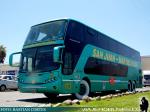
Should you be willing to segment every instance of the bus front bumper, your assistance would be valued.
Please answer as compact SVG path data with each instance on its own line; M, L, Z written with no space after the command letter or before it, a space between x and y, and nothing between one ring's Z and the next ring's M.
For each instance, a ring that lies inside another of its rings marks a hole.
M52 83L38 84L26 84L20 83L18 84L19 90L20 92L27 93L48 93L46 92L52 93L56 93L60 92L60 84L57 83L59 82L52 82L54 83L50 82Z

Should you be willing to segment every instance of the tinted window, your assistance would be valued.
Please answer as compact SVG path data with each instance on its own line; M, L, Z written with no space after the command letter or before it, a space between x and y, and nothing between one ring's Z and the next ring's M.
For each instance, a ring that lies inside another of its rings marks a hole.
M89 58L85 66L84 71L86 74L93 74L102 75L117 76L126 76L128 71L128 67L117 63L107 61L99 59L94 58L90 57L92 58Z
M7 76L4 76L3 79L7 79Z
M120 50L120 49L116 41L111 39L109 40L109 44L111 47L110 46L111 51L116 52L116 50Z
M43 46L41 47L33 48L29 49L25 49L22 51L22 55L21 62L20 72L36 72L45 71L49 71L53 70L58 69L59 65L59 64L54 62L53 59L53 47L55 46Z
M12 80L11 76L4 76L3 79Z
M114 52L118 54L120 54L124 56L126 56L133 59L133 60L140 61L140 54L138 52L127 46L109 37L108 36L101 33L98 33L98 40L93 42L93 40L88 40L87 43L91 43L89 44L95 45L104 49Z
M69 28L71 29L70 34L70 38L72 39L80 42L84 40L84 28L82 24L78 23L73 21L72 23L71 21Z
M87 43L89 42L93 43L97 43L98 39L97 36L97 32L96 31L92 29L87 27L86 34L85 38L86 36L86 39L85 39Z
M65 34L65 30L67 23L67 22L63 20L58 20L60 21L53 21L43 24L37 25L32 27L28 35L24 45L31 44L38 42L48 41L51 40L55 40L62 39L62 36L63 38Z
M105 38L105 35L99 34L98 37L98 41L96 42L99 48L100 47L104 49L109 50L110 50L110 38Z
M35 62L35 71L41 71L54 70L58 68L59 67L58 63L53 62L53 47L47 46L43 47L41 47L37 50L37 54Z
M85 26L77 22L70 20L68 25L65 39L65 49L63 51L63 57L62 55L63 60L63 64L66 64L67 64L66 55L66 54L70 53L71 54L71 58L69 59L72 65L70 66L72 67L67 68L63 65L63 69L62 70L63 74L72 74L73 71L77 63L83 48L84 48L85 38L84 40L85 35L84 37L85 33L84 34L85 30ZM72 68L71 69L71 70L68 69Z
M96 37L97 33L96 31L90 28L88 28L87 31L88 35L92 37Z
M72 74L73 70L72 65L72 54L68 52L67 51L64 55L63 62L63 72L62 70L63 74L67 75Z

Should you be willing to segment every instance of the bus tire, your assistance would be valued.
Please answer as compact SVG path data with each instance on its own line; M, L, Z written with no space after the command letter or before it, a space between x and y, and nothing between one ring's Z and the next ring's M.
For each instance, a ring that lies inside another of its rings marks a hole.
M136 92L136 83L137 82L133 81L132 86L132 91L135 92Z
M89 96L90 90L90 88L88 82L84 80L83 79L80 83L80 92L79 93L75 93L76 98L81 99L82 99L86 96Z
M130 80L128 83L128 92L132 92L132 84Z
M52 100L56 100L56 99L58 95L53 93L44 93L44 94L47 98Z
M6 90L6 86L5 85L1 85L0 87L0 91L5 91Z

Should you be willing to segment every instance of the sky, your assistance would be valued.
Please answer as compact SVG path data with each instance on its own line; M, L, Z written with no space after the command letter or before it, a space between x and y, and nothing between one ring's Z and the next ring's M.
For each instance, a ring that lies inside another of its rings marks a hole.
M56 19L67 18L71 18L79 21L90 26L95 29L127 45L134 49L138 50L142 55L150 55L150 0L0 0L0 45L4 45L7 51L7 55L4 63L8 63L10 53L21 51L22 48L27 35L29 31L31 26Z

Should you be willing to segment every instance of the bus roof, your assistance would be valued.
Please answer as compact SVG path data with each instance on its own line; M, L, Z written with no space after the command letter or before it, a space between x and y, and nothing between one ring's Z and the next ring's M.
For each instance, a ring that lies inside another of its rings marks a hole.
M85 26L94 30L95 30L95 31L100 33L108 38L109 38L123 45L136 52L140 55L140 52L136 50L121 42L117 40L116 40L109 36L91 27L77 20L70 18L65 18L61 19L56 19L46 22L45 22L35 25L31 26L34 27L40 25L49 23L55 21L65 20L69 22L70 21L74 21L79 23Z
M63 18L65 19L56 19L49 21L38 24L31 26L32 27L33 27L45 24L56 21L59 21L64 20L69 21L71 19L67 19Z

